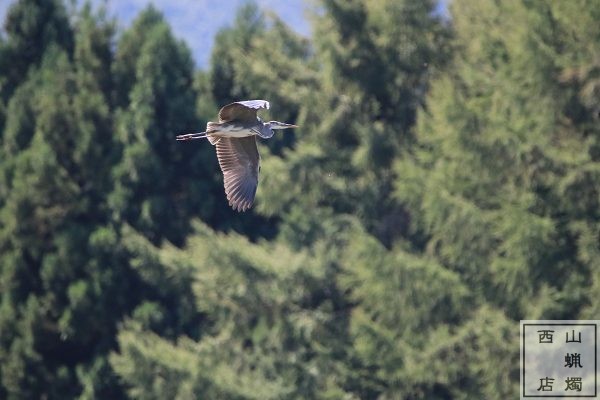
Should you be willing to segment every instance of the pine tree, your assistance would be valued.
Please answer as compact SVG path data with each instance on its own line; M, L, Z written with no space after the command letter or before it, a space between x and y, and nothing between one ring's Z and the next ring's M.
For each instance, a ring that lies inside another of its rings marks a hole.
M440 20L432 16L433 2L411 1L376 2L356 1L323 1L324 12L315 16L314 27L315 57L318 61L318 84L316 88L302 93L299 123L304 133L302 137L303 146L285 155L285 173L281 173L281 165L271 166L265 161L265 192L277 194L286 193L282 199L268 198L262 211L268 214L283 215L295 224L298 216L329 211L357 215L370 231L388 245L403 234L406 216L402 208L390 198L394 175L391 162L403 146L410 145L416 112L423 103L430 71L443 65L446 31ZM268 171L276 171L279 176L270 176ZM322 220L322 213L314 222Z
M183 250L167 244L158 250L145 239L133 233L127 236L127 246L146 261L142 265L156 265L169 272L165 278L148 274L149 278L166 285L181 279L192 283L195 310L202 315L198 337L182 336L176 338L160 337L137 320L130 321L119 334L119 354L114 354L110 361L127 385L131 396L144 399L173 398L233 398L237 399L310 398L344 393L336 379L336 364L331 355L341 349L340 338L334 329L345 314L332 312L335 308L332 297L326 294L330 281L327 275L327 260L314 258L305 252L296 252L282 244L265 242L254 244L238 234L218 234L199 221Z
M597 24L579 17L582 8L597 16L600 10L595 2L552 3L532 2L457 1L452 4L456 54L451 67L434 82L427 104L427 112L421 114L417 128L417 143L397 163L396 193L409 209L415 237L422 237L425 259L433 260L470 288L471 298L460 313L463 321L435 341L448 351L470 354L462 348L467 327L471 328L478 349L491 348L498 349L486 358L458 356L460 370L455 371L446 364L441 369L431 369L444 379L424 392L423 398L446 393L442 398L505 398L516 394L516 385L508 384L517 374L507 361L517 356L517 342L510 329L519 319L556 318L576 318L581 315L592 316L597 262L597 253L589 244L598 226L597 201L597 141L594 105L584 88L594 81L588 74L596 53L599 33ZM488 365L504 365L508 367L490 370ZM489 330L483 326L496 326L500 331ZM394 371L380 364L379 370Z
M5 101L13 92L25 79L30 68L39 64L46 49L56 45L71 54L73 47L73 35L63 3L59 0L21 0L11 5L7 13L5 24L6 40L1 46L0 69L0 74L3 78L0 88L0 93Z
M236 66L239 62L239 58L247 55L250 51L251 43L256 36L264 34L266 27L264 15L255 3L249 2L237 11L233 27L220 30L216 36L210 63L210 79L211 85L210 90L213 98L217 104L222 105L248 98L253 95L238 76L239 70Z
M424 114L419 126L421 149L415 152L415 160L407 159L398 165L398 170L406 172L398 184L398 194L414 211L416 226L429 236L428 248L449 268L460 271L468 282L487 287L483 298L503 308L514 318L540 316L559 318L576 315L586 300L581 288L592 270L591 259L580 258L580 227L587 231L598 222L593 199L597 183L592 172L596 164L593 108L583 104L581 83L568 78L570 73L593 61L593 40L567 38L563 33L576 25L574 8L540 3L529 4L481 2L476 6L467 2L454 4L457 41L460 48L453 74L442 77L432 89L430 114ZM590 24L579 28L592 38L599 33ZM590 3L587 7L594 12L599 11ZM512 29L513 24L520 25L522 29ZM414 160L421 168L412 167ZM577 198L569 196L577 191Z
M113 347L117 322L136 300L129 292L136 279L127 265L126 253L119 248L115 227L110 224L106 198L110 185L110 170L114 162L111 113L110 54L113 31L112 23L92 14L88 6L79 14L72 57L58 46L49 46L41 58L39 68L32 67L27 79L15 91L8 105L15 114L7 116L2 165L3 186L0 231L2 294L0 325L2 332L0 379L3 393L7 398L73 398L81 395L85 398L104 397L119 398L123 393L106 360L107 353Z
M189 228L189 221L192 216L210 216L214 209L214 197L209 195L216 186L213 180L217 172L208 166L208 154L212 149L199 143L182 145L174 139L177 134L198 130L201 125L195 114L195 93L193 89L193 62L189 51L184 44L174 38L161 14L150 7L141 13L130 30L124 34L118 46L114 68L118 109L116 113L116 124L121 150L120 161L114 170L115 188L109 200L116 219L125 221L157 243L165 238L180 245Z

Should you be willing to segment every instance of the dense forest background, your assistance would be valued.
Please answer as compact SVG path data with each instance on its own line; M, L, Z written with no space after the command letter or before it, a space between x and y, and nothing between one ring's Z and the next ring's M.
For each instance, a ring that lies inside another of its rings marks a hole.
M235 25L218 32L209 68L197 71L188 48L175 38L160 12L149 6L124 32L101 10L68 7L60 0L19 0L8 10L0 43L0 399L516 399L519 382L519 319L600 319L600 2L593 0L452 0L447 22L434 13L434 0L318 0L314 6L312 38L298 37L283 21L250 3L238 11ZM176 143L176 134L201 130L223 104L252 97L271 100L270 117L302 126L260 143L263 164L255 209L241 215L228 208L214 151L208 142Z

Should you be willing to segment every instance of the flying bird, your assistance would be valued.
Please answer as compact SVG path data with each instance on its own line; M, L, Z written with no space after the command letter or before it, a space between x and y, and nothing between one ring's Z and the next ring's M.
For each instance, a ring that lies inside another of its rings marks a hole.
M181 141L205 138L216 147L217 158L224 177L224 188L230 206L239 212L248 210L253 204L258 184L258 178L260 167L260 158L256 141L256 135L266 140L274 135L274 130L280 129L297 128L296 125L275 121L263 122L257 115L258 110L271 108L269 102L264 100L246 100L229 104L220 109L218 116L220 122L208 122L205 132L186 134L177 136L176 139Z

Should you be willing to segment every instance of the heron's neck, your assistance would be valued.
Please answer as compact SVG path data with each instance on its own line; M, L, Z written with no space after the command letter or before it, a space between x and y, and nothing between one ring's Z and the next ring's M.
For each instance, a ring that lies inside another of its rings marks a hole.
M260 136L264 138L269 138L273 136L274 132L269 122L265 122L261 121L262 125L260 129L261 133Z

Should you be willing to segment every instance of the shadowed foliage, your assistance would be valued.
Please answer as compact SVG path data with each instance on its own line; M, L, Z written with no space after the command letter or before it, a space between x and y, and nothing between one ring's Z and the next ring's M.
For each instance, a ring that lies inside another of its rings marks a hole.
M280 18L250 2L239 9L233 25L218 32L208 69L196 70L188 47L174 36L164 16L150 5L121 31L101 8L57 0L17 0L9 7L0 40L0 399L515 399L519 380L519 319L600 319L600 24L600 4L596 1L452 0L447 21L436 14L433 0L320 0L311 5L312 37L299 37ZM239 100L264 98L272 103L260 116L298 124L300 128L257 143L263 158L254 208L240 215L229 208L214 148L207 141L176 142L175 135L200 131L224 104Z

